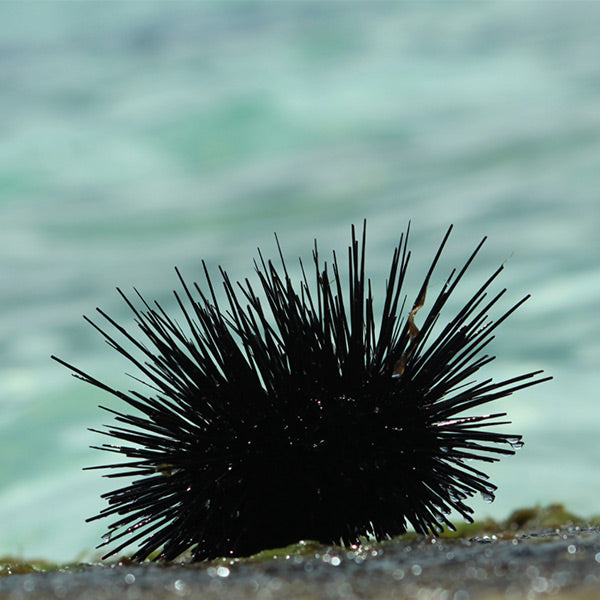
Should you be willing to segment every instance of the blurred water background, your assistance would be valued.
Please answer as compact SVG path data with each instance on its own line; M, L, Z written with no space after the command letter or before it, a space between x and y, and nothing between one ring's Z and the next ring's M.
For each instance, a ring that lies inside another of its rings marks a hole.
M105 527L83 521L105 506L98 496L116 483L81 468L107 460L87 446L104 441L86 429L111 421L96 405L115 403L50 360L54 353L118 387L132 386L124 372L131 370L81 317L99 306L125 325L133 320L114 288L136 288L176 313L171 294L177 282L173 267L178 265L187 278L201 280L201 258L215 271L220 263L236 278L251 274L257 245L270 257L276 253L272 232L277 232L291 265L300 254L308 260L314 236L326 255L333 248L344 254L352 224L368 219L368 270L380 295L394 244L411 219L413 259L406 292L416 294L425 269L450 222L456 226L432 286L438 289L451 267L461 263L484 235L490 236L448 314L501 263L507 263L499 285L509 287L504 308L529 292L534 297L498 331L491 351L499 357L486 371L496 379L543 367L555 380L502 401L526 443L519 453L488 470L500 487L495 504L473 503L478 515L502 518L519 506L560 500L584 516L600 512L598 370L600 355L600 36L599 2L359 2L345 3L173 2L1 3L0 16L0 553L61 559L91 557Z

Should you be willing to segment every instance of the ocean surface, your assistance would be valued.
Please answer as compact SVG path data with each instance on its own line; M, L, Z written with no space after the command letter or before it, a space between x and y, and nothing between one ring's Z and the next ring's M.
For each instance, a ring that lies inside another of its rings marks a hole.
M82 467L101 464L108 459L88 446L104 442L92 429L112 420L98 405L117 407L119 402L71 377L69 371L49 359L53 353L117 387L131 387L130 368L82 318L100 307L124 325L133 325L132 316L114 288L137 289L176 315L172 290L178 286L174 265L190 280L201 280L202 258L213 274L221 264L234 280L252 275L256 247L276 258L275 231L295 277L297 256L308 260L316 237L323 257L335 249L343 256L350 239L350 225L368 219L367 266L376 297L382 295L393 248L410 220L412 259L406 290L412 298L449 224L455 227L431 287L439 289L452 267L461 265L484 236L489 238L448 309L448 316L502 263L506 267L495 289L509 288L502 309L530 293L533 297L499 328L490 351L497 356L484 375L499 379L542 368L555 379L496 403L512 418L511 430L524 434L525 447L487 470L499 488L494 504L473 500L476 516L503 518L519 506L558 501L583 515L600 514L600 60L600 2L471 2L214 2L2 2L0 15L0 553L68 560L94 557L105 524L83 522L105 506L99 496L116 483Z

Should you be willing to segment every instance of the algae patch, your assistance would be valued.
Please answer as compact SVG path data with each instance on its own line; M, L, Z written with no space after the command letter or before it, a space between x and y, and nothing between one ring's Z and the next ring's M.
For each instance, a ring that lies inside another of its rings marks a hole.
M4 577L12 575L33 573L57 570L63 567L59 565L43 560L36 560L26 561L10 556L6 556L4 557L0 557L0 577Z

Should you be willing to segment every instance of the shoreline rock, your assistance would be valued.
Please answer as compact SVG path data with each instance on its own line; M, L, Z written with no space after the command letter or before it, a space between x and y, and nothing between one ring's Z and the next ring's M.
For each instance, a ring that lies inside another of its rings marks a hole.
M388 600L394 599L437 600L511 599L544 597L588 599L597 598L600 585L600 527L579 527L571 526L503 536L492 535L468 539L424 538L394 540L347 549L323 546L307 547L305 552L273 552L261 560L249 559L221 560L208 563L135 564L127 561L111 564L80 565L53 571L31 573L0 578L0 600L44 599L147 600L186 598L193 600L277 600L345 599Z

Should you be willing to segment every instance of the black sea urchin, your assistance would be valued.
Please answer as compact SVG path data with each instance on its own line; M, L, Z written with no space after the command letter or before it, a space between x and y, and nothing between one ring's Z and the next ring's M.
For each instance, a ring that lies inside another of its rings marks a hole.
M81 379L120 398L138 414L109 410L124 427L112 426L103 433L119 440L119 445L105 444L101 448L132 460L98 467L119 469L107 477L126 477L133 482L104 495L109 505L92 519L115 517L103 544L116 544L107 557L137 542L134 559L143 559L158 550L158 558L169 560L190 549L194 561L219 556L243 555L305 539L353 544L369 533L378 539L405 532L409 523L417 532L437 534L446 526L453 528L447 516L453 509L469 521L472 509L463 502L476 493L492 497L495 489L485 474L465 462L472 459L493 463L499 455L512 455L522 436L486 430L486 426L504 425L505 412L464 417L459 414L540 382L539 370L499 382L472 382L471 377L494 357L481 354L496 328L526 297L493 322L487 314L505 290L488 299L487 290L503 268L498 268L433 340L432 331L441 311L480 248L484 239L459 271L452 271L418 329L414 316L423 305L428 284L452 228L446 233L410 311L405 312L402 291L409 259L407 230L394 251L380 319L376 322L370 280L365 280L365 231L359 242L353 229L349 251L347 294L335 253L331 265L321 264L315 242L314 257L315 284L311 287L303 267L299 287L294 288L281 253L280 271L260 254L255 266L265 300L260 300L248 280L234 286L221 268L227 308L222 310L205 266L207 292L188 286L177 269L184 294L174 293L183 317L183 325L167 315L158 303L150 305L139 295L139 309L119 290L134 314L142 335L135 337L98 308L100 314L132 347L131 352L103 329L91 322L113 347L137 367L151 390L121 392L57 358Z

